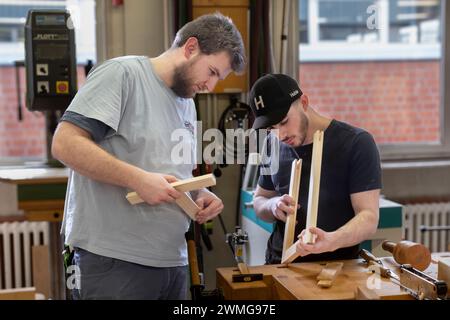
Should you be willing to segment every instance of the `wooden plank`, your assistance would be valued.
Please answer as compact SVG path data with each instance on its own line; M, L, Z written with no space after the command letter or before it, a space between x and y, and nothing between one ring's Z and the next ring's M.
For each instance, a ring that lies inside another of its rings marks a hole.
M284 264L288 264L295 260L296 258L300 256L300 254L296 251L296 247L298 243L299 245L300 240L298 240L288 248L283 254L281 263Z
M249 269L247 265L247 264L240 262L242 263L238 263L238 268L241 274L250 274Z
M45 299L50 299L51 287L50 264L49 247L45 245L41 246L32 246L32 262L33 282L36 292L44 295Z
M299 191L300 185L301 174L302 160L292 160L291 173L289 192L289 196L293 198L295 204L293 207L294 213L287 216L284 235L282 257L285 257L285 252L291 247L294 241L296 220L297 212Z
M64 212L59 210L46 210L42 211L27 211L25 212L25 216L27 221L41 221L58 222L62 221Z
M187 192L204 188L216 185L216 180L214 175L212 174L207 174L205 175L204 175L171 183L172 187L173 187L178 191L183 192Z
M0 290L0 300L35 300L36 291L34 287L27 287L29 288L8 289L4 290Z
M65 168L21 168L19 169L0 169L0 180L8 183L19 184L39 184L62 183L66 183L68 179L69 169Z
M42 200L20 201L18 204L18 208L25 211L31 211L52 210L59 210L63 211L64 210L65 200L63 199L55 199L53 200Z
M321 167L323 146L323 131L315 131L313 138L313 151L311 165L311 170L309 190L308 197L308 206L305 236L303 238L303 242L306 243L311 244L315 243L315 235L309 232L308 228L317 226L317 217L319 200L320 184Z
M171 183L171 186L175 188L178 191L183 192L187 192L204 188L216 185L216 180L214 174L207 174L193 178L182 180ZM144 202L139 196L136 192L129 192L126 197L129 202L133 205L138 204Z
M196 215L201 209L186 193L182 193L181 197L177 199L176 200L177 205L181 207L183 210L191 219L196 220Z
M326 265L321 271L317 277L318 283L318 287L328 288L332 286L333 282L337 275L341 270L343 266L343 262L330 262L326 264Z

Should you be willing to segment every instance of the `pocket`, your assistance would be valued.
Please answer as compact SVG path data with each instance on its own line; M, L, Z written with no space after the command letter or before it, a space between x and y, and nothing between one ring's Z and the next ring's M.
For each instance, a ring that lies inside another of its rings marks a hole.
M95 254L80 248L76 248L74 258L76 263L80 269L82 276L90 276L103 274L111 270L115 263L115 258L107 257Z

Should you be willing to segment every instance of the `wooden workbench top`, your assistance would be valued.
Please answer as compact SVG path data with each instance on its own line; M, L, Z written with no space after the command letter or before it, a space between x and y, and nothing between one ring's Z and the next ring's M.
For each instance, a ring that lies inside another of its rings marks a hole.
M39 184L62 183L66 183L68 178L69 170L66 168L15 168L13 169L0 169L0 182L3 182L15 184Z
M340 300L355 299L355 292L357 288L375 288L370 290L381 299L412 299L412 296L389 279L377 276L369 271L366 263L361 259L343 260L343 268L336 278L331 288L322 288L318 286L316 278L326 263L313 262L305 263L294 263L287 266L279 265L249 266L250 273L263 273L264 280L246 283L232 283L232 274L238 274L237 268L218 268L216 273L217 277L217 286L223 290L226 299L249 299L316 300ZM384 265L391 268L394 272L398 272L398 266L391 257L382 258ZM431 266L424 272L436 278L437 271L436 259L434 259Z

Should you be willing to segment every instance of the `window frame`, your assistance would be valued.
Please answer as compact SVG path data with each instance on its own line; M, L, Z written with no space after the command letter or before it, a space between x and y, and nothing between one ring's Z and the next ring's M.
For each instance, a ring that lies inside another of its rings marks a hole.
M450 90L445 90L446 84L450 84L450 5L445 1L440 3L442 7L441 16L441 29L442 39L441 50L440 73L440 143L426 143L380 144L379 147L382 159L385 160L399 160L422 159L427 159L446 158L450 157Z
M380 156L383 161L420 160L450 158L450 90L445 90L446 84L450 84L450 5L445 1L441 1L441 22L440 26L441 30L440 85L440 104L439 109L440 115L439 119L440 127L440 139L438 142L422 143L404 143L382 144L377 144L380 151ZM300 61L301 48L310 44L316 44L320 48L325 49L327 45L326 41L321 47L321 42L315 43L309 38L308 44L299 44L299 55L298 64L303 63L308 63L308 61ZM355 60L347 58L345 59L338 57L326 60L327 62ZM385 57L381 59L375 61L391 60ZM381 44L374 42L374 46ZM313 62L321 62L317 59ZM300 0L298 0L298 4L300 7ZM396 44L385 44L389 46ZM346 43L342 43L344 48ZM318 3L316 0L311 1Z

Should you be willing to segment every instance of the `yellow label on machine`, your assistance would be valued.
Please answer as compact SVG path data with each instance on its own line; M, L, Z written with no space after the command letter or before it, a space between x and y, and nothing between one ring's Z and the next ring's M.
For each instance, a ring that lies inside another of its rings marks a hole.
M56 81L56 93L59 94L68 94L69 92L69 82L67 81Z

